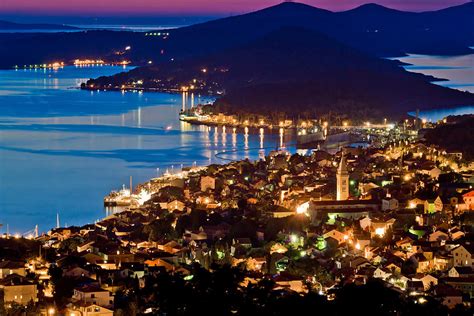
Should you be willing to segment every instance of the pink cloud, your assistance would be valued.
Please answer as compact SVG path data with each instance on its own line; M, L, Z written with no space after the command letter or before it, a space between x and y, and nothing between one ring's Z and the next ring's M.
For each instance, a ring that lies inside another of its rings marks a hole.
M282 1L268 0L175 0L171 1L155 0L66 0L0 0L0 12L16 13L32 13L45 14L68 13L82 13L98 15L105 14L173 14L177 15L184 14L221 14L225 15L252 11L276 4ZM414 11L434 10L464 3L467 0L378 0L377 3L396 9ZM349 9L368 2L359 0L306 0L302 2L315 6L336 11Z

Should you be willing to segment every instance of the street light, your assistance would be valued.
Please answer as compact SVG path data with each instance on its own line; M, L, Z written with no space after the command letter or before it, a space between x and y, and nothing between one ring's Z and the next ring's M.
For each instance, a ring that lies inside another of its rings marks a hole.
M55 315L56 311L54 307L50 307L48 310L48 315Z

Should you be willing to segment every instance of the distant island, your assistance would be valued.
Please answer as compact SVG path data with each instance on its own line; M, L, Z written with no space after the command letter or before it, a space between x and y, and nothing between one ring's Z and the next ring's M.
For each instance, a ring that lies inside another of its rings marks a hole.
M5 30L19 30L23 31L32 30L78 30L79 28L71 26L60 24L28 24L11 22L3 20L0 20L0 31Z
M279 30L271 32L251 42L204 56L189 58L185 60L164 62L156 66L146 66L137 68L129 72L90 80L81 87L85 89L139 89L161 91L188 91L196 93L217 95L216 110L236 114L250 113L292 117L312 117L331 116L331 121L381 119L388 117L400 117L413 110L462 105L474 103L474 95L469 93L438 86L431 83L435 78L407 72L396 62L372 56L315 31L293 27L286 27Z

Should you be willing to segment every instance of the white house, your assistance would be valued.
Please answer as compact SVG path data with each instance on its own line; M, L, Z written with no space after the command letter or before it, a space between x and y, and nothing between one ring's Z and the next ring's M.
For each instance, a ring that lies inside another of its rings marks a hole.
M466 245L460 245L452 250L451 252L453 257L453 264L455 267L458 266L467 266L472 267L473 265L473 255L472 246L470 247Z
M113 310L109 309L106 308L95 304L86 303L84 304L73 304L69 307L68 307L66 311L66 315L97 316L113 316Z
M22 276L26 276L25 265L25 264L21 262L16 262L7 260L5 261L0 261L0 279L1 279L9 275L16 274Z
M99 287L95 286L91 286L87 285L80 288L75 288L72 298L73 302L88 303L95 304L104 307L111 307L114 303L114 299L110 292Z

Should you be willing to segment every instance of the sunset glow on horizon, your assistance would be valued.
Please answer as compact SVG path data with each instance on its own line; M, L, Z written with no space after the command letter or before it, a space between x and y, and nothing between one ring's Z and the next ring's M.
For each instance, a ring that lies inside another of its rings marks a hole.
M201 1L189 0L176 0L172 2L166 1L142 0L131 1L121 0L84 0L80 1L46 0L41 1L33 0L2 0L0 4L0 13L13 14L52 15L64 14L68 15L83 14L106 15L147 15L160 14L164 15L215 14L226 15L253 11L277 4L282 1L268 0L243 0L225 1L205 0ZM465 3L465 0L434 0L430 1L416 0L384 0L374 1L352 0L307 0L301 2L317 7L335 11L347 10L367 3L374 2L395 9L409 11L427 11L440 9Z

